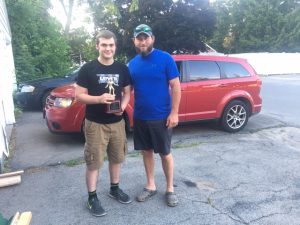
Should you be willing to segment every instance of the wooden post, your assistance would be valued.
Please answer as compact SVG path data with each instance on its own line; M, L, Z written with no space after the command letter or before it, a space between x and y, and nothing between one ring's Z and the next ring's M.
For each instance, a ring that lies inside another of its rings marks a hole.
M30 225L30 223L32 218L32 214L29 210L28 212L24 212L20 214L21 213L17 212L16 213L13 218L10 224L8 225Z
M0 187L4 187L12 185L19 184L21 181L21 174L25 173L24 172L23 170L21 171L12 172L10 173L0 174Z

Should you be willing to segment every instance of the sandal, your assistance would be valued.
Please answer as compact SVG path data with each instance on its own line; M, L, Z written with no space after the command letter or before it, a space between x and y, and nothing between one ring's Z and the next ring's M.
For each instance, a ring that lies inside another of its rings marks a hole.
M136 200L139 202L143 202L145 201L157 193L157 190L152 190L145 188L144 188L142 192L136 197Z
M168 206L173 207L177 206L178 204L178 199L177 195L173 192L166 192L165 197L166 195L166 202Z

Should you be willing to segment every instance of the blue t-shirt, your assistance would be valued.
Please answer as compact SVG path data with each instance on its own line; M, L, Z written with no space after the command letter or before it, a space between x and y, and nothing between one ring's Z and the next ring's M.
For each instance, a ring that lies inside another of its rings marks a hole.
M135 103L134 106L134 118L144 120L161 120L167 118L171 111L171 99L169 87L169 81L179 76L179 73L176 64L171 55L166 52L160 50L154 49L150 54L145 57L143 57L139 54L132 59L129 63L129 68L131 79L132 84L134 88Z

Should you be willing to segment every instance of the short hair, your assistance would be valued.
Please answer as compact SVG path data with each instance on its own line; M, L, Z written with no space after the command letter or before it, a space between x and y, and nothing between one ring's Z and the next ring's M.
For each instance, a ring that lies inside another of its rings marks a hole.
M116 35L112 32L108 30L101 30L96 36L96 44L98 45L100 41L99 39L102 38L108 39L113 38L115 42L115 44L117 44L117 40Z

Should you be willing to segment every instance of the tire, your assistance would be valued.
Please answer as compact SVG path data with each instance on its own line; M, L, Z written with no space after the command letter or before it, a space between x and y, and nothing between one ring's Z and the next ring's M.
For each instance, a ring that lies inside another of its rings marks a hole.
M43 95L41 100L41 104L42 110L43 110L46 104L47 97L49 96L52 90L50 90L46 91Z
M221 125L223 129L224 130L231 133L237 132L243 129L246 125L248 121L250 113L249 110L248 106L242 101L238 100L233 100L227 104L224 110L221 120Z

